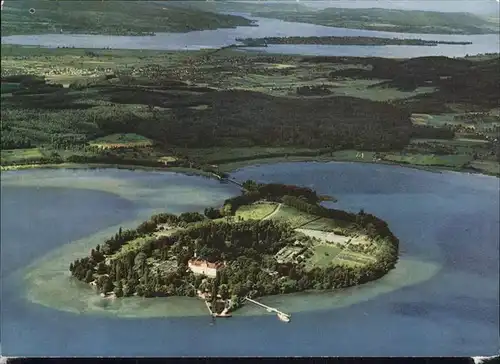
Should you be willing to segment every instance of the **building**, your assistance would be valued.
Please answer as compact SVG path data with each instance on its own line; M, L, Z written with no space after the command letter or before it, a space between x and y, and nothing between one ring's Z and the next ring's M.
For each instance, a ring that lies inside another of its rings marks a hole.
M212 263L207 261L195 258L188 261L188 268L195 274L204 275L211 278L215 278L218 270L224 267L224 264L220 262L216 263Z

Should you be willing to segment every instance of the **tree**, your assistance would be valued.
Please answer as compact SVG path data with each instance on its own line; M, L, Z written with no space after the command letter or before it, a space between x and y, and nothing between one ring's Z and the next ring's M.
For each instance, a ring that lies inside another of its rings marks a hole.
M105 278L104 283L102 289L102 293L107 293L113 291L114 285L112 281L108 278L106 276L106 280Z
M221 284L219 287L219 294L220 294L222 299L228 299L230 295L229 288L227 284Z
M141 252L137 254L134 260L134 269L139 272L140 276L142 276L146 267L146 261L147 257L145 253L143 252Z
M104 262L99 262L97 266L97 273L100 274L106 274L107 272L107 268Z
M212 283L212 300L213 302L216 301L219 287L220 283L220 275L217 271L216 276Z
M93 281L93 277L92 270L88 269L90 270L87 270L85 278L85 282L88 283L92 282Z
M205 216L210 219L216 219L221 217L222 216L220 210L216 209L212 207L208 207L210 208L206 208L204 211Z
M114 292L117 298L118 297L122 297L124 294L123 287L121 281L118 281L116 287L114 288Z
M248 181L243 182L242 187L248 191L255 191L258 189L258 185L255 181L251 180L246 180Z
M131 296L134 292L134 288L133 283L132 285L130 281L124 286L123 291L123 293L125 297Z
M121 264L122 263L118 262L115 269L115 280L117 281L121 281L122 277L123 279Z
M240 297L241 296L243 292L243 288L241 284L239 283L237 283L233 285L231 290L233 295Z

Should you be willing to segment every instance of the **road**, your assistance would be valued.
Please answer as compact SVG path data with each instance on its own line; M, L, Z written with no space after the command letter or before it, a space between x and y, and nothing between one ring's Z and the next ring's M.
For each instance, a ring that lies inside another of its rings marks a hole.
M266 220L270 219L278 212L279 212L280 209L282 205L283 204L279 203L276 209L271 213L262 219L262 220Z

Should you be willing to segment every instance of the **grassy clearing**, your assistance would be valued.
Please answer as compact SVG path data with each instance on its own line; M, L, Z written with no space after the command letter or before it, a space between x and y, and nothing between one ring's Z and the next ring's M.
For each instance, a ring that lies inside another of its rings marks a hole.
M331 89L334 95L339 95L363 98L375 101L385 101L408 98L423 94L431 93L436 91L436 89L432 87L420 87L412 91L401 91L395 88L387 87L368 87L384 81L385 80L350 80L346 81L341 81L335 84L335 87Z
M292 207L287 206L283 204L280 209L272 218L274 220L282 221L290 223L294 227L298 227L307 223L313 220L317 219L317 216L308 214L300 211Z
M436 114L427 114L413 113L411 117L412 122L417 125L425 125L439 127L446 125L444 124L453 125L462 125L478 129L485 127L489 127L500 124L500 118L497 109L492 109L490 112L480 115L474 113L466 112L466 110L458 110L454 113Z
M443 166L448 167L459 168L467 164L472 160L472 156L468 155L437 155L411 154L404 155L386 154L383 159L387 161L398 163L404 163L421 166Z
M310 270L317 267L320 268L324 268L328 266L333 264L335 258L341 251L341 249L333 245L329 244L319 244L310 249L314 252L312 256L306 260L305 265L306 265L306 269Z
M295 230L306 235L313 238L318 239L324 242L339 244L343 245L347 244L347 243L350 239L349 237L324 231L318 230L307 229L301 228L302 229L297 229Z
M153 142L149 139L140 135L132 133L119 133L117 134L113 134L93 140L89 145L96 146L102 148L132 147L139 147L152 146Z
M436 115L438 114L429 114L413 113L411 117L412 122L417 125L421 125L438 126L436 127L444 126L444 124L463 124L463 122L458 121L454 120L454 116L459 115L456 113L451 113Z
M331 231L347 227L348 223L340 222L342 221L337 221L332 219L324 218L320 218L306 224L302 226L302 228L307 229L316 230L327 231Z
M363 265L375 261L375 258L372 257L364 254L347 251L344 250L334 258L334 263L338 264L357 265Z
M36 161L45 156L39 148L31 148L29 149L25 149L3 150L1 152L1 161L9 163L24 160L29 160Z
M236 219L242 218L244 220L260 220L264 218L270 214L276 209L277 205L276 203L256 203L258 204L246 205L242 206L235 212Z
M371 161L373 160L375 156L375 152L364 151L350 150L345 150L341 151L337 151L333 153L333 158L334 160L343 161Z

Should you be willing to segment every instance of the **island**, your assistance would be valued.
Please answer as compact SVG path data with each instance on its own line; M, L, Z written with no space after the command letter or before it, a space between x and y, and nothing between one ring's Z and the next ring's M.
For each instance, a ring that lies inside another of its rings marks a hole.
M242 194L226 200L221 207L207 207L203 213L188 212L177 215L163 213L155 215L132 230L119 230L116 234L92 249L87 257L77 259L68 266L73 277L91 285L105 297L141 296L146 297L186 296L203 298L214 316L227 317L244 303L245 299L310 290L332 290L358 285L380 278L394 267L398 259L399 241L392 233L385 222L373 215L364 212L352 213L325 207L320 203L326 199L310 188L276 183L262 184L249 180L242 184ZM288 317L282 314L284 321Z
M415 39L387 38L360 36L313 36L305 37L295 36L293 37L275 37L253 38L237 38L235 41L243 43L244 46L261 47L270 44L303 44L326 45L349 45L372 46L400 45L421 46L436 46L440 44L453 45L469 45L473 42L465 41L442 41Z

